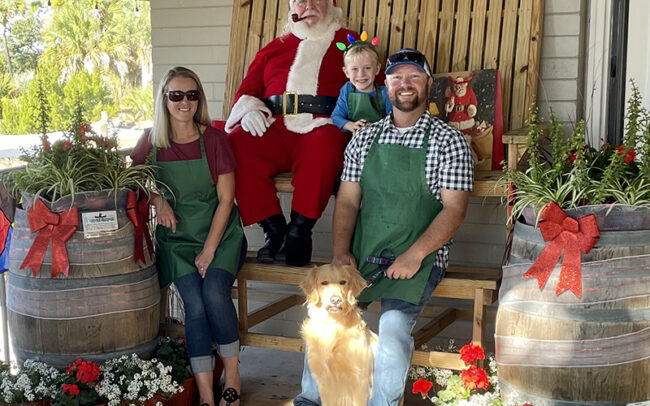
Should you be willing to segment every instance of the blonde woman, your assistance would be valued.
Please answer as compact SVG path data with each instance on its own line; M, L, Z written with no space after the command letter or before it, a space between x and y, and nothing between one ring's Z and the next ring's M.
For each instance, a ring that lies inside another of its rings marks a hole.
M221 131L210 126L205 94L200 81L195 73L185 67L174 67L162 77L156 97L154 124L139 140L131 156L134 163L142 163L150 156L156 172L156 179L168 187L172 194L152 196L157 215L156 242L157 262L161 287L174 282L184 303L187 350L199 390L201 405L215 406L212 372L214 368L213 341L218 344L219 353L223 360L225 372L225 387L220 406L239 405L240 378L238 368L239 340L237 317L230 292L246 248L239 214L235 203L235 159L227 136Z

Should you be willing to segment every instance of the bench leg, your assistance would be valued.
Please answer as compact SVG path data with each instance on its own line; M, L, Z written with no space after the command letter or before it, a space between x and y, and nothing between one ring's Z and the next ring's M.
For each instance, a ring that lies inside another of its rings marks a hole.
M237 279L237 297L238 301L239 323L239 329L242 336L248 332L249 326L248 318L247 295L247 282L245 278L238 276Z
M483 348L485 348L484 344L485 330L485 323L486 315L485 306L491 302L492 297L492 293L490 290L480 289L475 289L474 307L473 316L473 328L472 341L474 345L479 345Z

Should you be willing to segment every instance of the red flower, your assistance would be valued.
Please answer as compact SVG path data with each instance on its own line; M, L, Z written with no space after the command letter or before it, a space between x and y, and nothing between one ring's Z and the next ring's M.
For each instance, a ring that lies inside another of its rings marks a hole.
M65 394L66 392L69 393L71 395L77 395L81 392L80 391L77 385L73 384L64 384L62 388L62 390Z
M624 147L626 146L622 145L618 147L617 146L616 150L619 155L624 155L624 162L627 164L632 163L636 155L634 149L625 150L627 149Z
M417 394L417 393L421 393L423 397L425 396L432 387L433 383L422 378L419 378L418 380L413 383L412 393Z
M66 140L63 145L64 149L66 149L70 148L72 144L71 143L71 142Z
M461 372L461 378L463 382L463 386L468 389L487 389L489 385L489 381L485 370L481 368L477 368L474 364L469 367Z
M522 406L533 406L535 405L528 403L526 403Z
M575 161L576 160L576 156L575 153L573 153L569 156L569 160L571 161Z
M84 383L94 382L99 380L99 376L100 370L99 366L91 361L84 361L81 359L77 359L72 363L66 371L68 373L76 373L76 379L81 382Z
M51 146L49 142L50 141L44 140L42 144L44 149L48 151L51 149Z
M79 127L79 132L82 133L88 132L90 130L90 126L86 123L81 123Z
M468 365L475 360L480 359L485 359L485 355L483 349L479 346L478 346L471 343L464 346L460 349L460 357L466 365Z

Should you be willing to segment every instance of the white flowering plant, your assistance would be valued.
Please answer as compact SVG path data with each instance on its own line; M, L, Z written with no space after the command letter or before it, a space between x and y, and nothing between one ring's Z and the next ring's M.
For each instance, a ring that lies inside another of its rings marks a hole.
M108 406L141 405L156 397L168 398L184 389L171 377L171 366L166 366L155 358L151 360L142 360L135 354L121 356L120 358L107 361L102 365L102 377L96 388L99 395L108 400Z
M3 363L0 369L0 403L19 403L36 402L53 398L58 389L58 382L60 374L55 368L43 363L31 360L26 360L23 365L17 373L12 373L9 365Z

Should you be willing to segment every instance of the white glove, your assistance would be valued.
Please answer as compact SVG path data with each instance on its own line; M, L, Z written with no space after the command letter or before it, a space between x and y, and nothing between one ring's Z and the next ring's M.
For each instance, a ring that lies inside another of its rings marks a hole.
M241 126L244 130L252 135L262 137L266 130L270 125L270 122L262 111L258 110L252 110L244 115L241 120Z

